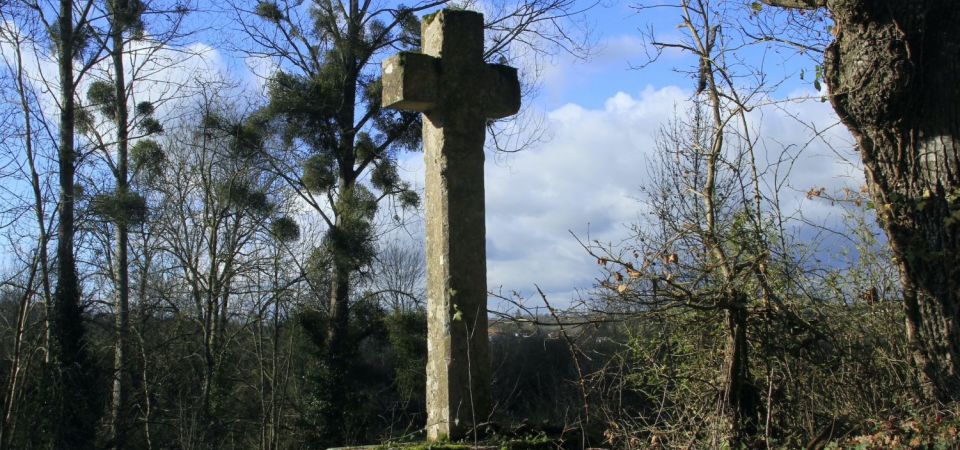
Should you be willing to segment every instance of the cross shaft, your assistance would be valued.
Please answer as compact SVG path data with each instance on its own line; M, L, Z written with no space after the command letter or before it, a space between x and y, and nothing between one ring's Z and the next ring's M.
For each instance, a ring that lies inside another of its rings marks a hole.
M471 11L445 10L424 18L422 25L423 53L404 52L383 62L383 107L424 112L423 133L426 173L425 203L426 218L428 324L427 405L427 434L429 440L461 438L472 427L487 420L490 410L491 373L487 327L487 297L485 239L484 158L483 147L487 120L516 114L520 105L520 90L516 69L502 65L486 64L483 60L483 15Z

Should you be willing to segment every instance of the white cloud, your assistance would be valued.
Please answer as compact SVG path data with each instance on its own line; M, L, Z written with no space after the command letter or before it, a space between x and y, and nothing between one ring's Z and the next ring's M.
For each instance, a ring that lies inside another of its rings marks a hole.
M259 90L265 89L267 80L276 73L279 68L278 63L272 58L264 56L254 56L245 57L244 62L247 70L246 83L250 86L255 87Z
M572 235L604 241L617 240L625 233L624 226L636 220L641 207L633 198L646 175L645 163L653 151L655 132L663 121L671 117L675 106L684 102L689 95L676 87L667 87L659 90L649 87L636 97L620 92L607 100L603 109L593 110L570 104L549 113L547 125L554 137L547 143L509 158L507 165L487 164L488 275L490 287L502 286L508 290L531 291L535 282L548 294L568 297L555 299L566 304L573 289L591 286L596 273L594 264Z
M832 194L845 187L857 190L864 182L862 167L858 155L854 151L854 142L847 129L842 125L829 103L820 101L818 93L812 91L792 92L791 98L808 98L804 101L784 102L755 110L750 116L759 137L760 166L772 167L780 160L789 162L786 156L794 156L793 164L782 163L777 175L770 171L765 178L768 188L783 180L781 194L782 212L788 215L800 213L808 220L819 223L834 222L839 211L820 199L807 199L806 194L810 189L827 188Z
M586 238L606 240L616 239L625 233L623 226L636 220L640 205L632 198L646 173L644 165L653 149L653 135L663 120L672 116L675 105L684 102L689 94L675 87L656 89L649 87L636 97L621 92L609 99L603 109L593 110L570 104L548 113L546 125L553 138L548 142L502 159L488 156L485 173L487 213L488 285L493 289L516 290L529 293L537 284L561 303L567 303L575 288L590 287L595 273L590 259L570 233ZM403 169L415 185L422 185L422 158L418 153L403 161Z
M557 304L566 304L575 297L575 289L590 287L598 273L595 263L571 235L615 243L627 235L627 225L635 223L644 211L637 199L640 187L646 183L657 130L678 111L683 111L691 93L673 85L657 89L649 86L638 92L609 94L602 106L592 107L569 103L556 107L546 115L545 127L550 141L511 156L488 155L486 170L488 282L491 289L516 290L530 294L537 283ZM836 153L823 143L834 143L843 156L857 160L857 155L849 155L850 139L828 104L814 101L757 109L750 117L760 135L761 163L776 162L784 149L799 156L789 172L783 199L785 212L803 211L804 217L827 221L836 211L823 201L805 199L804 193L812 187L858 186L863 180L858 166L841 164ZM161 49L157 54L177 64L143 66L154 81L135 88L136 100L155 100L176 94L175 90L196 80L227 79L224 60L215 49L196 43L185 51L193 57L183 60L183 49ZM560 96L584 87L594 73L627 70L626 62L644 51L642 42L632 36L611 37L594 64L566 65L544 75L548 94ZM417 186L423 185L422 154L413 154L402 161L401 174ZM33 54L31 72L56 74L55 66L39 52ZM256 79L272 70L269 60L246 60ZM812 137L814 130L798 124L794 116L812 122L816 131L824 131L822 139ZM612 81L602 83L604 88L621 87L628 84ZM598 87L588 95L603 98Z
M642 218L644 205L638 201L640 185L646 184L658 129L686 106L691 93L674 86L659 88L648 87L635 95L620 92L607 99L602 108L592 109L569 103L548 113L546 124L551 141L508 157L488 155L485 171L487 220L488 284L492 290L517 291L532 296L535 284L540 286L555 304L566 305L577 299L577 290L591 287L599 274L595 261L581 248L571 232L583 239L617 243L629 235L627 227ZM836 125L836 117L829 105L815 100L756 109L749 118L761 137L758 158L761 166L777 161L785 148L797 156L788 174L784 168L779 175L787 178L782 198L787 214L801 210L807 219L828 220L839 211L822 200L806 200L804 193L813 186L836 189L844 185L858 186L863 181L858 166L845 164L823 142L831 142L849 158L850 139L843 126ZM403 162L405 178L422 187L422 155L412 155ZM823 136L814 139L814 129L803 126L794 117L806 118ZM767 179L772 183L772 170Z

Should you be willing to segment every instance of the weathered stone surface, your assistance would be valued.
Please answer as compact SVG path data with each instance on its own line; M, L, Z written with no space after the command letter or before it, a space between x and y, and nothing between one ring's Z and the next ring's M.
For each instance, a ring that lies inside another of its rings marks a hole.
M423 138L425 150L426 176L427 292L428 300L427 434L429 440L459 438L475 424L485 421L490 411L490 391L491 379L487 328L484 183L483 178L483 147L487 119L514 115L520 108L520 89L516 69L501 65L490 65L483 62L483 17L479 12L444 10L425 18L422 24L423 51L426 57L402 54L383 62L383 106L424 112Z
M383 75L383 90L382 107L425 112L434 107L436 103L438 90L439 63L437 59L421 53L404 52L387 59L382 65Z

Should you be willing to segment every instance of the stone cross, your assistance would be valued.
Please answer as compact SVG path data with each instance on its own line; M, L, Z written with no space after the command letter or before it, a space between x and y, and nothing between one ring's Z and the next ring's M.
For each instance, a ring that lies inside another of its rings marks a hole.
M425 193L428 319L427 408L427 440L459 439L474 426L487 420L491 403L491 373L487 325L487 298L485 246L484 139L488 119L505 117L516 113L520 106L520 88L516 69L506 66L483 63L484 41L483 16L476 12L447 9L424 18L422 24L422 53L403 52L383 61L383 107L424 112L423 134L426 181Z

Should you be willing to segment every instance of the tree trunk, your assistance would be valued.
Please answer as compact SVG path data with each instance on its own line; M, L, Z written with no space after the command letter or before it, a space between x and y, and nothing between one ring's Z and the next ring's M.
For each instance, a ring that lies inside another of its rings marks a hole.
M344 445L345 412L348 408L344 383L350 368L350 346L355 345L349 338L349 316L350 278L358 260L355 249L340 242L334 242L332 250L333 261L329 305L329 323L327 336L325 389L329 404L324 412L324 425L327 429L320 432L328 445ZM338 189L340 198L335 209L337 216L334 234L343 234L356 232L345 228L354 225L352 220L347 221L343 218L358 214L351 210L353 203L349 198L356 183L355 120L358 72L356 65L356 51L359 44L362 17L358 1L351 0L349 4L349 15L347 22L346 42L341 44L343 53L341 62L345 77L342 86L341 97L343 101L337 115L339 135L338 162L339 166Z
M909 340L924 396L943 402L960 400L960 212L960 153L957 140L960 133L960 35L955 31L960 15L955 0L835 0L827 2L836 22L837 38L825 54L825 71L833 106L857 139L865 167L867 181L880 219L899 265L903 287Z
M348 358L349 352L347 347L352 344L347 335L349 331L349 289L350 269L346 268L342 257L335 257L331 286L330 309L330 322L328 327L326 357L326 376L324 389L329 403L325 408L323 415L325 429L320 431L324 441L330 445L337 445L344 444L344 413L347 407L344 385L349 362Z
M126 216L115 222L116 248L115 286L116 290L115 309L115 342L110 427L114 448L119 450L125 447L126 416L123 410L128 394L127 381L127 345L129 306L128 236L129 222ZM112 57L114 68L114 86L116 99L117 155L116 189L117 199L125 199L129 191L128 172L128 116L123 55L123 45L122 26L115 16L112 20Z
M74 142L75 90L73 65L74 45L73 0L61 0L59 23L59 69L61 104L61 111L59 127L59 152L58 156L60 201L57 250L57 283L54 296L53 343L57 374L55 412L51 416L54 433L54 449L87 449L93 447L97 419L94 406L94 388L92 368L86 352L86 340L82 320L82 308L79 283L73 250L74 238L74 198L75 148Z
M140 375L143 403L141 412L142 416L143 436L146 450L153 450L151 428L152 418L151 385L148 373L151 363L147 356L147 351L141 330L142 330L148 313L145 306L147 300L148 284L148 277L152 260L152 254L148 244L144 242L143 266L140 272L140 277L138 289L138 296L141 306L139 313L138 321L141 326L134 328L134 333L137 338L139 354L141 363Z
M726 310L727 334L725 370L726 385L725 400L729 408L729 416L732 421L731 425L732 443L742 443L756 433L756 423L759 397L750 374L748 341L747 336L747 323L748 313L743 295L736 293L731 296L734 304Z

